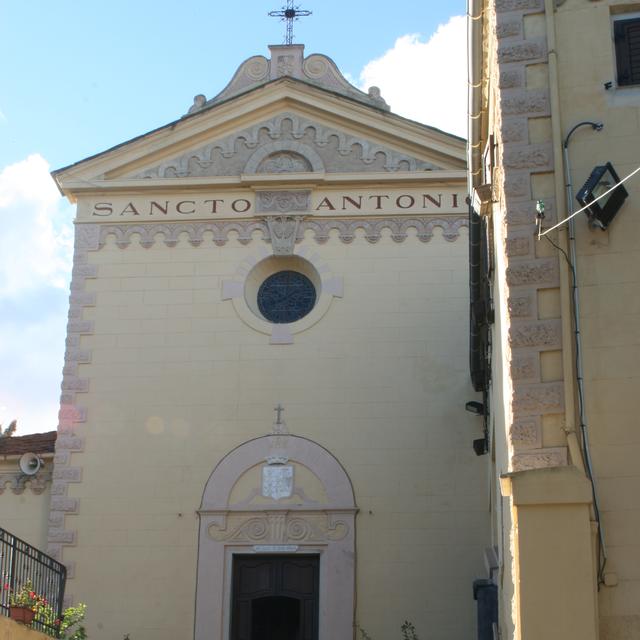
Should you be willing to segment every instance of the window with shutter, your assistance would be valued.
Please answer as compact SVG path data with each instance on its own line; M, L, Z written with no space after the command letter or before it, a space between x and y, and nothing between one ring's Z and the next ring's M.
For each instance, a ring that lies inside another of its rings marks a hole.
M615 20L613 24L614 28L614 34L617 74L617 82L618 86L624 86L640 84L640 16L632 19L625 19Z

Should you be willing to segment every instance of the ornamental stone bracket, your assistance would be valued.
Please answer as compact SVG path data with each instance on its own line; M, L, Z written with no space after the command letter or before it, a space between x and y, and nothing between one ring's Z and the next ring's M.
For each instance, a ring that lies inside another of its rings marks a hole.
M275 256L288 256L293 255L298 233L298 229L303 216L279 215L281 216L269 216L265 218L269 231L273 253Z

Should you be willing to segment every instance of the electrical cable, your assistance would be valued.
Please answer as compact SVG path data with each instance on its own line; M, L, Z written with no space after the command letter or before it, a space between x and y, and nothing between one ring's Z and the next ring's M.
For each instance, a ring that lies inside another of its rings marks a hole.
M594 514L596 522L598 522L599 532L601 531L599 502L597 499L595 489L595 480L593 476L593 471L590 463L590 456L588 450L585 450L586 443L583 436L583 455L586 459L587 464L585 466L592 489ZM604 572L607 562L607 557L602 536L598 535L598 556L599 560L598 573L598 590L600 585L604 583ZM575 268L565 250L558 245L549 237L544 235L545 239L563 255L571 273L573 285L575 288L576 278ZM584 398L581 384L577 386L578 400L580 406L584 406ZM571 307L573 323L575 327L576 319L576 309L572 303ZM581 431L585 428L582 420L581 420ZM578 356L576 353L576 367Z

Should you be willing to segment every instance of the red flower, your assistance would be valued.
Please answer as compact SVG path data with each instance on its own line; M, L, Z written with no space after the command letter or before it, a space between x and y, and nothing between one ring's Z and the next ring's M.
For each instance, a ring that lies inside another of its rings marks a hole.
M34 591L30 591L29 594L30 598L35 598L36 595Z
M61 624L61 620L60 619L56 619L54 622L54 625L59 626Z
M4 585L4 589L9 591L10 587L9 583L5 583Z

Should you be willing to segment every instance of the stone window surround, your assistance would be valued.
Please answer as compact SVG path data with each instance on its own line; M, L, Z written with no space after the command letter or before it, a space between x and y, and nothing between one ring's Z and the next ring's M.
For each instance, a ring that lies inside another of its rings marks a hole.
M258 315L246 299L254 294L250 290L255 283L253 277L258 269L266 267L262 276L266 277L290 264L287 256L275 257L265 247L244 259L239 265L233 278L222 282L222 300L231 300L237 314L243 322L256 331L270 336L270 344L293 344L295 334L307 330L318 322L327 312L334 297L343 297L343 279L333 274L327 264L309 246L299 245L295 249L292 257L304 261L310 269L301 271L310 278L316 287L317 301L311 312L296 322L285 324L273 324Z
M307 438L291 435L281 436L263 436L244 443L225 456L214 469L206 484L198 514L200 518L194 640L230 640L231 570L234 553L252 553L257 538L250 533L242 540L230 533L226 538L212 535L212 531L225 533L228 516L241 515L266 524L270 518L293 519L298 530L304 527L306 517L310 520L309 530L314 529L313 518L326 517L327 527L322 536L270 539L271 533L261 534L260 543L294 543L298 548L295 554L320 554L320 611L319 640L330 640L352 637L355 611L355 518L357 511L351 481L338 460L325 448ZM259 505L237 509L228 503L233 487L244 473L264 461L272 450L274 437L283 439L278 443L290 461L303 465L316 475L326 491L327 503L301 506L285 505L279 508Z

